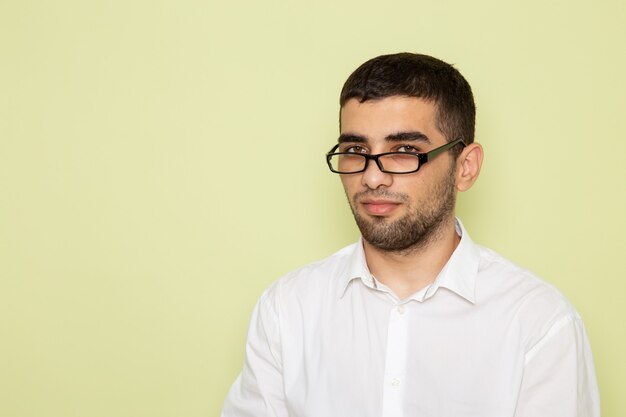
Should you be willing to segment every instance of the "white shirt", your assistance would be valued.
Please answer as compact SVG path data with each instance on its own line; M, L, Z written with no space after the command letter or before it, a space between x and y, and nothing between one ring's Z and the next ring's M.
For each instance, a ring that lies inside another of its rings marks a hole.
M457 228L462 240L434 282L407 299L401 301L385 286L377 282L368 270L361 242L351 245L322 261L308 265L283 277L263 294L254 311L248 335L244 368L228 394L221 417L261 417L265 416L322 417L600 417L599 397L591 351L581 318L570 304L555 288L488 249L475 245L458 221Z

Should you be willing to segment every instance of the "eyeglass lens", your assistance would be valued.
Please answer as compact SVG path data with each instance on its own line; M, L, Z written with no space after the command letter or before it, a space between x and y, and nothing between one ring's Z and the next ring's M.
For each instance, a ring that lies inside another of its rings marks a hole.
M419 164L419 160L417 155L406 153L392 153L394 154L383 155L378 158L379 163L385 171L389 172L402 173L417 171ZM354 173L364 170L368 159L364 155L354 154L340 154L338 155L333 155L330 160L333 170L343 173Z

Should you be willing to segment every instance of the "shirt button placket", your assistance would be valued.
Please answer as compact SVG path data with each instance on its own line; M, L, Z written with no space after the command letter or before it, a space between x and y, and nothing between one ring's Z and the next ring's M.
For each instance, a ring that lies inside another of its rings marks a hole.
M403 411L402 407L404 392L404 379L406 372L406 365L408 341L409 314L406 314L409 307L405 304L401 304L394 307L390 312L387 336L387 345L385 363L385 370L383 394L382 417L403 417Z

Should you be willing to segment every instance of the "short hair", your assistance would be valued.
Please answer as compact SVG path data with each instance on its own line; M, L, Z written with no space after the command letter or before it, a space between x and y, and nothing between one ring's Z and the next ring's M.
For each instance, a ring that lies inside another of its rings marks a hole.
M434 103L436 107L435 120L437 128L443 133L448 142L461 138L467 144L474 141L476 108L470 85L457 69L445 62L427 55L408 53L399 53L379 56L364 63L351 74L343 86L340 96L340 106L343 107L348 100L355 98L362 102L396 96L403 96L420 98Z

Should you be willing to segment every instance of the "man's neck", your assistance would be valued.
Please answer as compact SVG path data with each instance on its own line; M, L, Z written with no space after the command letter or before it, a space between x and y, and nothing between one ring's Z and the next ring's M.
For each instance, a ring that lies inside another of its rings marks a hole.
M460 241L460 238L456 232L454 217L449 222L443 223L437 234L425 245L400 252L391 252L381 250L364 241L364 250L367 263L369 269L376 279L391 289L398 298L405 299L433 282L448 261Z

